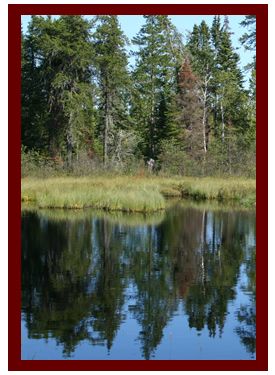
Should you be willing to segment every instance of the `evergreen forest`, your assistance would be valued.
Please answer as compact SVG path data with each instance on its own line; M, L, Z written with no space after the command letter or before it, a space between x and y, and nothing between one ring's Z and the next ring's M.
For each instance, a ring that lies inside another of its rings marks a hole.
M238 42L255 55L246 69L240 69L240 57L233 45L229 16L214 16L210 26L204 21L194 26L185 40L167 15L143 15L143 24L136 36L130 41L121 28L118 15L100 15L87 18L83 16L32 16L26 33L22 33L22 126L21 137L22 141L21 162L23 177L42 170L48 173L84 175L103 172L133 174L141 173L151 167L151 172L161 175L200 176L234 176L255 177L256 109L256 31L256 16L244 16L241 25L244 33ZM244 82L249 76L249 84Z

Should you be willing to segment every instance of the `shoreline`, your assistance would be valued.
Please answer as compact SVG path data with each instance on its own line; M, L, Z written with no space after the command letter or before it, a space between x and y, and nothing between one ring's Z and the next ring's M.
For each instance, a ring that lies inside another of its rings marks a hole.
M174 178L153 176L147 177L126 176L110 177L93 177L92 176L79 178L67 177L38 178L26 177L21 179L21 202L35 204L38 208L59 209L82 209L87 208L100 209L104 211L115 211L144 213L161 211L165 209L167 205L166 202L168 198L175 198L199 202L202 201L216 201L220 203L232 203L249 208L256 207L256 180L243 178L185 177L172 177Z

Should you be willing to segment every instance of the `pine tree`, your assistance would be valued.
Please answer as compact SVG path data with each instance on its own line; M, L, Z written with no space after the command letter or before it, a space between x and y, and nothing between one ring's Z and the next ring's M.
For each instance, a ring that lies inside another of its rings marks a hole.
M243 87L243 77L241 71L238 66L239 60L239 56L233 49L230 30L228 22L226 21L223 26L218 29L217 26L217 20L214 19L212 29L212 40L215 41L215 65L213 71L213 107L215 123L214 123L216 135L220 134L222 142L224 142L226 129L226 125L230 123L234 126L244 125L245 120L244 115L245 93Z
M178 104L181 110L180 120L184 131L184 148L193 158L198 159L204 149L204 141L202 123L202 119L204 115L203 107L200 98L200 87L199 78L194 74L188 57L186 56L180 69L179 74L179 87Z
M42 150L47 148L47 143L48 139L47 130L45 126L48 117L47 104L47 94L44 89L43 74L39 60L39 55L38 42L35 35L36 31L37 16L32 16L32 19L28 27L27 35L21 35L21 45L22 55L21 64L21 118L22 126L21 135L22 145L28 149Z
M26 35L22 35L22 141L25 150L35 149L52 158L60 156L66 159L70 169L75 158L81 157L82 151L91 156L103 157L104 163L115 168L138 157L156 159L159 166L166 154L172 156L175 148L181 155L182 162L176 159L176 170L183 172L187 170L185 162L203 161L203 171L215 163L215 157L223 163L223 171L231 171L237 157L255 155L256 119L256 63L254 54L249 89L244 89L242 72L239 66L239 56L233 48L229 17L214 16L211 28L204 21L194 26L184 49L182 38L167 15L149 15L144 17L145 22L140 31L134 39L136 63L130 74L128 70L127 39L120 27L117 16L97 16L88 21L81 16L33 16ZM249 29L240 40L248 50L255 50L255 16L246 16L241 25Z
M244 136L249 126L248 111L247 112L248 98L247 93L243 86L243 76L239 66L239 56L234 50L232 43L228 18L226 16L223 25L218 28L213 23L212 28L212 40L215 41L215 66L213 72L213 104L214 126L216 139L215 142L223 156L225 172L233 173L232 167L238 158L241 158L240 150L243 150L244 145L240 141Z
M175 122L171 121L171 112L174 110L175 100L176 80L176 74L179 63L179 57L182 53L182 45L181 38L169 19L168 16L144 16L145 22L137 36L133 40L134 45L138 46L139 50L135 52L136 60L136 66L133 73L134 87L134 101L132 109L133 116L140 132L144 140L142 147L145 157L150 158L156 158L160 150L160 142L163 137L171 137L177 133L175 126Z
M255 143L256 131L256 15L249 15L239 24L247 29L247 32L244 33L240 39L240 41L246 49L254 52L253 61L245 67L250 70L251 74L249 84L249 108L250 128L248 133L249 135L249 140L253 143Z
M214 17L211 29L211 39L214 50L216 52L218 51L220 46L221 40L221 20L219 15L215 16ZM215 56L216 58L216 53Z
M72 152L77 150L78 146L79 137L87 126L87 120L90 121L90 127L92 122L90 118L93 113L93 95L91 83L91 64L93 56L93 52L90 41L90 30L91 24L80 16L61 16L58 21L60 30L58 45L58 52L55 57L56 71L51 85L53 98L49 98L54 104L63 109L63 115L65 119L65 139L66 143L68 164L71 165ZM50 46L50 52L56 51L56 45ZM60 64L61 57L63 62Z
M72 156L78 149L83 141L83 134L87 132L93 133L93 95L91 81L91 65L93 53L90 41L90 32L91 24L80 16L62 16L57 19L33 16L26 43L29 49L28 62L25 66L26 70L33 73L30 84L38 88L31 91L34 96L39 103L32 108L33 101L28 103L28 115L34 111L34 119L37 112L43 115L40 126L42 134L46 133L49 152L54 156L58 153L65 152L69 167L71 166ZM24 74L23 87L23 92L28 91L28 83ZM45 107L44 111L39 107L40 101ZM29 125L26 120L23 125L27 129ZM26 100L24 94L22 100Z
M96 54L95 61L97 72L97 81L99 89L99 104L101 121L100 126L103 142L103 161L106 164L110 155L110 150L111 134L116 132L120 128L125 128L129 125L128 100L130 82L127 67L128 62L125 48L127 43L127 40L120 27L117 16L97 16L97 27L93 37L93 42Z
M214 59L214 52L211 45L211 37L209 28L204 20L199 26L195 25L193 31L190 35L187 47L191 54L192 58L192 66L198 77L199 88L200 94L200 98L203 110L202 123L203 145L204 152L206 153L208 148L209 136L210 131L209 120L211 101L210 92L211 94L211 87L213 79Z
M254 15L247 15L244 20L240 23L240 25L247 28L248 30L240 39L241 43L245 46L246 49L254 51L256 48L256 16Z

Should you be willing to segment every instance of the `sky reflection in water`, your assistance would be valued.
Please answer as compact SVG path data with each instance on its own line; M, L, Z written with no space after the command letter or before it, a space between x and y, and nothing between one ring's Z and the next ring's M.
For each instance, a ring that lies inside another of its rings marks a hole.
M109 214L87 211L22 211L22 359L251 359L255 359L255 212L190 206L175 205L164 212L148 216L117 213Z

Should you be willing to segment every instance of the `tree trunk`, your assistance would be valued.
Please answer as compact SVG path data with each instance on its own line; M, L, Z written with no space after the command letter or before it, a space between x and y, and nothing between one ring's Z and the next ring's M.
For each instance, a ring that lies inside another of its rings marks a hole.
M203 108L203 117L202 121L203 133L203 145L204 153L206 154L208 147L208 136L209 130L207 127L208 123L207 119L208 101L207 103L208 95L208 87L210 79L210 76L207 72L204 78L202 94ZM208 71L208 66L207 69Z
M225 128L224 113L223 101L224 91L224 87L223 89L222 96L220 104L221 115L222 121L222 141L224 144L225 132Z
M151 158L155 158L155 146L154 142L155 124L155 112L154 114L155 108L155 87L154 83L153 72L151 72L151 99L150 118L150 143L149 141L150 147L150 156Z
M203 117L202 121L203 133L203 145L204 153L208 152L207 151L207 144L206 133L206 129L207 111L207 90L206 87L203 93Z
M105 114L105 118L104 133L104 143L103 148L104 146L104 152L103 159L104 165L106 165L108 152L108 126L109 128L108 116L109 115Z
M72 125L72 114L71 112L69 119L69 121L67 133L67 165L70 170L72 167L72 160L73 142Z
M220 107L221 111L222 123L222 142L224 143L225 134L225 130L224 115L224 110L222 102L221 101Z
M111 128L113 124L112 113L111 114L112 108L112 106L111 93L108 88L106 88L105 97L105 115L104 134L104 150L103 161L105 166L108 160L108 155L109 133Z

